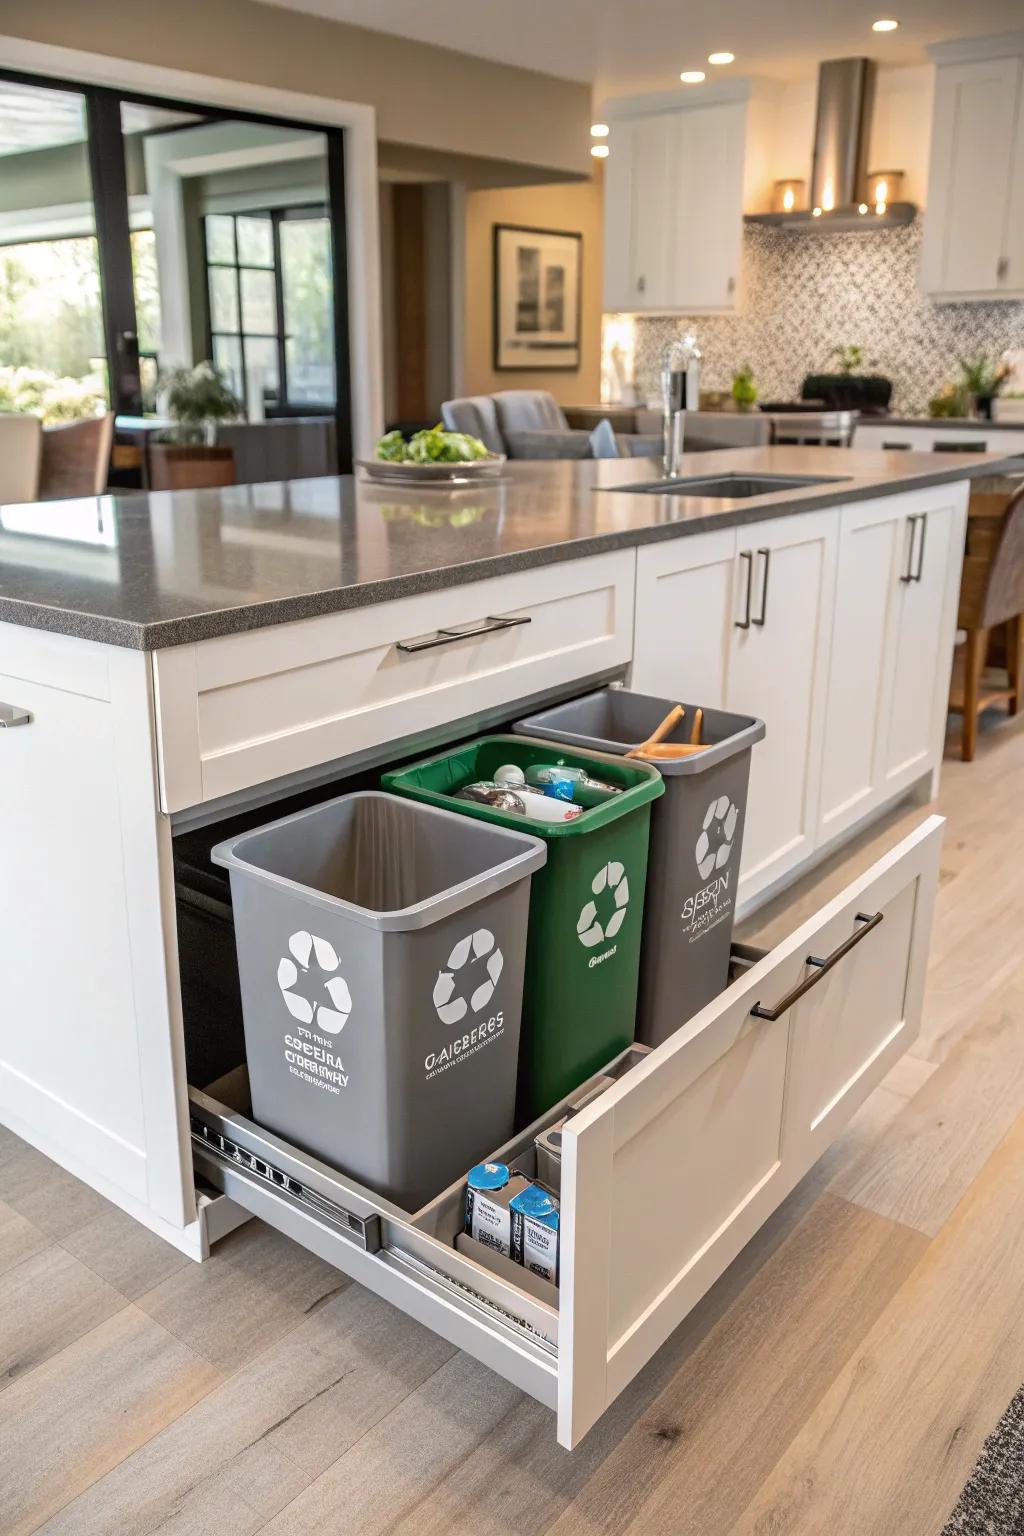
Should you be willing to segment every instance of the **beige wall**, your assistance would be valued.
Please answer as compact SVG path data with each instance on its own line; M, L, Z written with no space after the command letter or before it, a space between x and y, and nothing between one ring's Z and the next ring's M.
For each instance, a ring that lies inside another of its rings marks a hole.
M414 42L248 0L73 0L4 0L0 7L0 34L111 56L375 106L378 137L405 145L529 164L566 175L586 174L589 168L590 87Z
M600 368L602 284L602 192L599 172L595 180L557 185L472 191L466 197L465 323L463 392L468 395L512 388L545 388L564 404L592 403L600 400ZM581 366L576 372L495 372L492 366L493 226L499 222L582 234Z

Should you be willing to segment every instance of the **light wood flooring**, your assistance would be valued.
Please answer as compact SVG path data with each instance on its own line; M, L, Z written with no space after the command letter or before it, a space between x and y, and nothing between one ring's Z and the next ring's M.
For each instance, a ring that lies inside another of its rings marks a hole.
M949 818L922 1036L838 1142L573 1455L558 1449L549 1412L287 1240L254 1221L222 1241L208 1265L193 1265L17 1139L0 1129L0 1533L4 1536L314 1536L464 1536L741 1536L936 1536L983 1444L1024 1375L1024 720L983 730L977 761L965 766L949 751L939 806ZM763 913L744 936L767 943L867 863L922 814L905 808L832 863L809 889Z

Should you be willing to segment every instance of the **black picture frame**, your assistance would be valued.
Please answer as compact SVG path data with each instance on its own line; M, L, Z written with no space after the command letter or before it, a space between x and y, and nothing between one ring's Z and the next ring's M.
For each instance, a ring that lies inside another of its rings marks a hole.
M492 364L495 372L521 372L569 373L578 372L581 366L583 249L583 234L579 232L501 223L492 227ZM564 340L540 339L543 335L538 323L538 341L530 348L528 332L516 332L515 346L524 352L524 362L509 362L505 353L512 342L503 333L502 298L509 280L503 269L503 239L506 235L538 237L538 241L545 239L572 242L570 249L574 264L571 283L565 284L571 293L574 289L575 302L569 307L574 331ZM561 360L569 352L572 359Z

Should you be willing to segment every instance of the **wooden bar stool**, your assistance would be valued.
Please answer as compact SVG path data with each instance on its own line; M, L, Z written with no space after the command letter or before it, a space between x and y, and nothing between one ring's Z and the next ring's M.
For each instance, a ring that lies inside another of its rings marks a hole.
M953 669L949 708L962 714L961 756L964 761L973 761L976 747L978 714L985 709L1004 701L1011 717L1020 710L1024 629L1024 485L1011 496L1000 513L993 496L972 500L958 614L958 628L966 632L966 643L958 649ZM1005 685L986 677L987 663L1002 660L1008 677Z

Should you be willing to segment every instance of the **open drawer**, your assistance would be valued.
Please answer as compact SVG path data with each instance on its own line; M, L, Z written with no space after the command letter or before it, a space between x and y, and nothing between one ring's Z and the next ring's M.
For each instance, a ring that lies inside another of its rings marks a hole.
M456 1251L443 1227L424 1225L203 1095L192 1093L196 1170L238 1203L295 1238L558 1411L558 1442L572 1449L693 1307L833 1139L919 1029L943 820L932 817L774 949L761 956L748 951L740 977L657 1050L620 1059L618 1081L565 1125L562 1142L561 1269L557 1308Z

